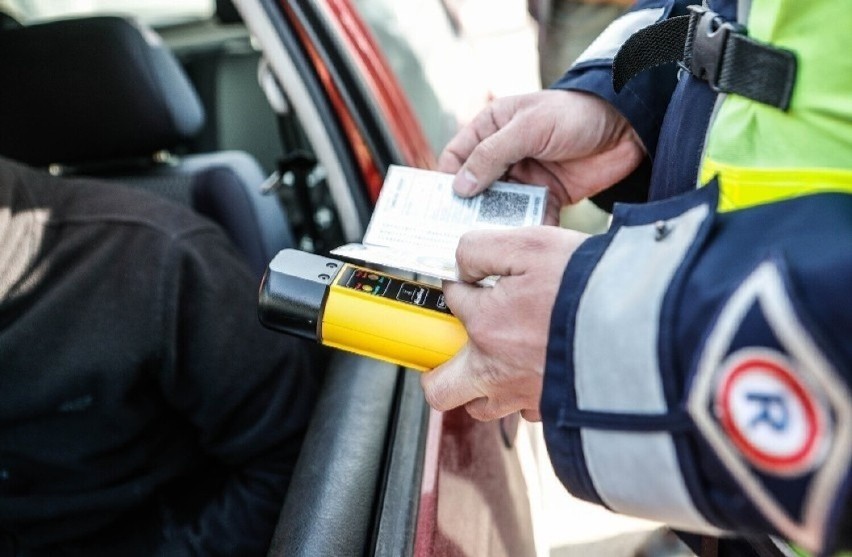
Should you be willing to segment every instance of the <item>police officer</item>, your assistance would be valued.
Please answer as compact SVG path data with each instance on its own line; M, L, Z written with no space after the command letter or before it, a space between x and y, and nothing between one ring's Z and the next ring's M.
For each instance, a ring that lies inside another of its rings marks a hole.
M824 553L852 546L849 523L852 441L852 341L852 58L848 57L852 11L844 1L708 1L702 6L660 0L640 2L605 31L550 90L494 101L448 144L438 166L457 175L453 186L460 195L475 195L499 177L547 185L557 203L568 204L587 197L606 207L619 200L608 233L593 236L555 227L473 232L463 237L456 253L462 282L445 284L446 302L466 325L471 340L456 357L422 378L428 402L439 411L464 405L473 417L487 421L519 410L528 419L542 419L549 454L559 478L573 494L620 512L666 522L678 529L713 536L771 534L809 552ZM493 288L479 288L472 283L488 275L502 276Z

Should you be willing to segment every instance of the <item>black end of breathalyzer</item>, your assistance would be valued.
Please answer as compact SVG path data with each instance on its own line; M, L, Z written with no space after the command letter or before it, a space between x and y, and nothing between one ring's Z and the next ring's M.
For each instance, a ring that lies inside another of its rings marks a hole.
M323 257L293 249L285 249L278 253L268 266L260 286L258 309L258 315L262 324L271 329L315 341L320 340L318 327L329 286L343 266L341 261Z

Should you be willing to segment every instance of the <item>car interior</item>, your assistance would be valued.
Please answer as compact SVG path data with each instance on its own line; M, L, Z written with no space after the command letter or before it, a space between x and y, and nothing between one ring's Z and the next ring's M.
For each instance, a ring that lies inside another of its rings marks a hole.
M54 21L11 30L0 36L0 68L17 85L1 89L0 103L6 131L0 137L0 151L8 157L37 167L63 162L52 169L56 174L93 176L151 190L188 205L222 226L259 278L273 255L294 242L284 212L263 200L259 186L266 177L256 158L244 151L209 151L176 156L170 154L178 147L196 138L204 125L205 111L195 90L170 52L138 23L119 17L97 17ZM80 79L88 73L98 79Z
M277 251L290 246L318 248L320 241L342 244L339 230L329 223L320 230L299 213L299 197L286 188L261 188L275 176L281 158L294 150L309 151L294 119L273 112L258 82L259 55L231 3L219 1L213 21L160 28L157 35L134 19L112 16L73 18L22 25L6 14L0 34L0 71L14 87L0 87L0 155L66 176L88 176L147 189L185 204L221 225L259 278ZM394 366L335 352L324 370L324 388L282 513L269 555L353 554L362 550L394 556L405 550L399 532L413 532L425 432L423 425L428 412L415 376L401 373ZM323 189L315 186L310 193L314 207L322 204ZM386 485L396 486L391 494L382 492Z

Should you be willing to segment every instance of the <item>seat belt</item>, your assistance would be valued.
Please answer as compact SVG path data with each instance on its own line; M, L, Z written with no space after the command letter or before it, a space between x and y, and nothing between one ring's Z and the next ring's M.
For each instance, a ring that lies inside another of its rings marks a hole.
M736 94L786 111L789 107L795 82L797 67L795 54L791 51L751 39L747 36L745 27L735 22L729 22L703 6L689 5L690 14L667 19L644 28L632 35L622 46L613 60L613 87L617 93L634 77L645 70L666 63L677 62L693 75L708 82L713 89L719 92Z

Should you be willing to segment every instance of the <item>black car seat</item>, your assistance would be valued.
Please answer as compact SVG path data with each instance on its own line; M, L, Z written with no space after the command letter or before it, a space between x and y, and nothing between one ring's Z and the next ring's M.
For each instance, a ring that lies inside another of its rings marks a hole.
M187 142L203 127L205 115L197 95L179 64L154 31L134 20L120 17L96 17L53 21L0 31L0 71L5 83L0 89L0 154L30 165L50 168L55 173L94 176L149 189L189 205L222 226L259 278L275 253L294 244L287 218L276 198L262 195L263 172L255 159L242 151L231 151L175 156L174 149Z

